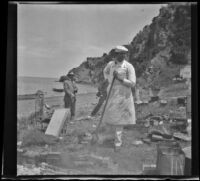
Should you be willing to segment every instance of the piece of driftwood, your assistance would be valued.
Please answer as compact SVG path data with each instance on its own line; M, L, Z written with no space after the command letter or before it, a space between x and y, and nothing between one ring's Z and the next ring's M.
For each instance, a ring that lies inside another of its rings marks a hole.
M63 109L59 109L55 110L49 124L45 133L45 134L52 135L58 137L61 131L66 120L69 119L70 115L70 111L69 109L61 108Z

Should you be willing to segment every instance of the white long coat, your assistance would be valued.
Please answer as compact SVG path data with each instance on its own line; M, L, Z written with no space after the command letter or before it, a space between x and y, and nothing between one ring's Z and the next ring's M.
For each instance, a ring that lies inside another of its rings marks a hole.
M120 125L135 124L136 119L135 114L135 110L132 92L130 87L128 87L124 85L119 81L115 79L107 105L104 114L102 122L107 123L113 125ZM109 62L105 68L104 71L104 77L110 82L108 83L111 84L113 78L113 74L114 70L118 71L119 75L135 83L136 83L136 79L134 67L128 62L125 60L120 63L117 63L117 64L113 61ZM110 86L109 84L108 89L109 92Z

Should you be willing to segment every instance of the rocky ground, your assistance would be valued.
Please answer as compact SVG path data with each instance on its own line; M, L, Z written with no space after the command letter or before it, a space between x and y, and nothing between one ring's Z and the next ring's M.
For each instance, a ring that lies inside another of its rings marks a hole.
M106 140L95 144L91 144L92 133L95 129L100 118L101 110L96 117L91 119L87 118L97 101L94 94L77 97L77 115L73 123L67 123L67 132L58 138L52 136L48 136L29 123L28 125L24 123L27 122L27 118L25 119L20 118L18 121L18 158L17 163L18 175L88 175L115 174L138 175L144 174L144 164L156 166L157 154L157 144L163 141L159 140L151 140L145 143L144 138L148 138L149 131L153 126L144 125L149 114L156 116L170 115L173 111L178 110L181 106L177 104L174 100L169 98L177 95L177 85L175 90L163 90L162 95L168 95L164 98L169 102L165 105L161 105L159 101L141 105L136 105L137 124L131 127L125 127L124 131L122 148L118 151L114 150L113 140ZM54 100L46 100L51 107L58 108L63 106L62 98ZM173 136L172 139L178 141L182 147L190 146L192 141L177 140ZM100 133L100 139L104 134L105 127L102 125ZM168 125L167 129L169 130L169 126L171 123L165 120L161 126ZM187 91L185 88L180 91L180 95L186 95ZM178 114L184 116L184 109L180 109L183 111Z

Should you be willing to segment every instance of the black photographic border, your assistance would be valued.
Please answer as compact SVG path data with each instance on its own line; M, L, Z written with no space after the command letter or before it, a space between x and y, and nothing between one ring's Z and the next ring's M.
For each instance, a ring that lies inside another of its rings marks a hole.
M16 177L16 168L17 164L16 160L17 144L17 82L17 3L11 1L6 4L4 13L3 26L0 30L3 30L2 58L3 59L2 72L1 70L3 80L1 82L3 85L3 97L2 95L3 103L3 118L1 122L3 130L2 131L2 160L2 178L19 178L53 178L77 178L76 176L68 176L64 175L60 176L57 175L53 176L24 176ZM192 52L192 176L175 176L172 178L184 178L199 177L199 136L198 103L198 31L197 8L197 3L191 4L192 12ZM134 176L126 175L121 176L119 175L113 176L93 175L85 176L81 174L78 178L138 178L166 178L166 176L144 176L132 175ZM124 3L130 4L134 3L167 3L165 2L138 2L114 1L109 1L105 4L110 4L115 3L119 4ZM102 2L83 2L85 3L98 4L102 4ZM68 2L56 2L62 4ZM73 3L82 3L80 2L70 2ZM171 176L167 176L167 178L171 178Z

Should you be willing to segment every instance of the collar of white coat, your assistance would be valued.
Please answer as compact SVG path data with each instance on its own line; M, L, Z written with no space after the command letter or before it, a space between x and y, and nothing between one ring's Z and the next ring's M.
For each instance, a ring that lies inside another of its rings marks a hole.
M126 63L125 58L122 62L114 61L114 65L117 65L115 66L119 65L123 67L125 66L125 61Z

